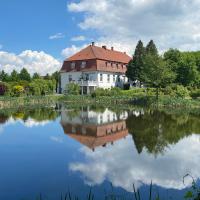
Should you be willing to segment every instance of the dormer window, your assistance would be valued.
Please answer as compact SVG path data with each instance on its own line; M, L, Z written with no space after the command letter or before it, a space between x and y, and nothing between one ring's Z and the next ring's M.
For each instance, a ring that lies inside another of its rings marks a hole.
M82 61L81 66L81 68L85 68L86 66L86 61Z
M74 69L75 67L75 62L72 62L71 65L71 69Z

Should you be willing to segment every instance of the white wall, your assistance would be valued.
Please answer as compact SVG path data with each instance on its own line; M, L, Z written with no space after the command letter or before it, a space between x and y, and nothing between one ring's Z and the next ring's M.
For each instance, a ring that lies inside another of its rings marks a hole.
M62 93L64 90L67 83L68 85L69 81L69 75L73 76L72 77L72 81L77 82L79 81L82 74L89 74L89 81L96 81L97 83L97 87L104 88L104 89L109 88L116 87L114 86L119 86L128 81L128 78L123 74L120 75L120 82L117 82L118 78L117 79L118 75L115 73L109 72L105 72L96 71L92 72L83 72L85 73L79 72L71 72L61 73L61 85ZM103 79L101 82L100 79L100 74L102 74ZM110 80L108 83L108 75L110 75ZM115 76L115 81L113 80L113 76ZM125 76L125 80L124 78Z
M85 111L81 112L79 116L75 116L72 120L68 115L68 111L69 112L71 111L63 110L61 112L61 121L64 123L69 122L67 123L76 124L94 124L98 125L115 122L119 120L126 120L128 116L128 113L125 111L124 111L117 116L118 115L114 112L108 109L105 109L105 111L101 113L90 110L89 111L89 107L88 106L88 111Z
M72 80L77 81L80 79L82 73L80 72L67 72L65 73L61 73L61 90L63 94L64 91L67 83L68 85L69 83L69 75L72 75Z

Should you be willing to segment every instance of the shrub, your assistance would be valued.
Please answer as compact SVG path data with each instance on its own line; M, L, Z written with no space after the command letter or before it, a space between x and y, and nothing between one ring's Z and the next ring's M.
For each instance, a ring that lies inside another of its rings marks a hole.
M33 82L34 83L30 83L29 86L29 93L32 95L38 96L41 95L41 89L39 85Z
M177 85L176 88L176 96L179 97L184 98L189 96L189 92L187 88L181 85Z
M123 87L124 90L129 90L130 88L130 84L129 83L125 83Z
M199 98L200 96L200 89L198 89L190 92L190 96L193 98Z
M13 87L13 92L14 96L18 96L17 97L21 96L24 92L24 87L20 85L17 85Z
M64 93L66 95L76 95L80 94L80 86L78 84L74 83L70 83L66 85Z
M0 95L4 95L6 93L7 89L6 85L7 84L0 82Z
M176 96L175 87L171 86L167 86L167 87L163 89L164 95L175 96Z
M162 90L165 95L168 95L173 97L177 97L184 98L189 96L189 90L185 87L181 85L177 85L173 84L168 86Z

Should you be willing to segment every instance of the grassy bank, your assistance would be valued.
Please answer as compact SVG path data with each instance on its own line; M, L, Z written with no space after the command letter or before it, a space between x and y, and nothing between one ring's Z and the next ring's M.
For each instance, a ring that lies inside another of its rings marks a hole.
M184 97L171 95L167 95L160 93L157 99L156 94L153 90L137 89L133 89L135 90L108 91L95 94L87 95L57 95L35 96L13 97L8 97L4 96L0 97L0 109L4 108L24 106L31 105L49 105L53 103L58 102L69 104L73 104L84 105L93 104L109 106L113 106L113 105L130 107L133 106L138 106L154 108L160 108L164 107L169 108L200 108L200 98Z
M172 107L181 108L185 107L190 108L200 108L200 100L198 99L189 99L177 97L167 96L160 96L157 100L157 96L147 95L136 95L138 94L131 96L127 95L119 96L106 96L92 97L87 95L83 96L79 95L70 95L64 96L60 98L60 101L67 103L88 104L94 104L107 105L107 106L115 104L119 106L119 105L123 105L125 104L131 106L131 105L135 106L152 107Z
M50 105L56 102L60 99L60 96L56 95L49 95L47 96L35 96L17 97L9 97L3 96L5 97L0 97L0 109L5 108L15 108L23 106L43 105Z

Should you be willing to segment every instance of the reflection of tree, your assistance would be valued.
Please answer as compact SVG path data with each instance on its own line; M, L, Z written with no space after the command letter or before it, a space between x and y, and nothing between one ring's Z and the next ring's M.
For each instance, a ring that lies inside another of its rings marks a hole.
M54 108L48 107L37 107L35 108L28 108L12 109L8 110L0 111L0 123L5 123L9 117L13 117L15 119L20 119L24 121L25 121L29 118L35 119L34 120L39 122L47 120L55 120L59 115L59 114Z
M131 115L127 120L127 126L130 133L131 133L137 149L140 154L145 147L150 153L159 154L157 153L162 153L169 144L176 144L180 139L193 133L200 133L200 119L198 115L194 115L185 113L185 114L181 113L177 114L177 113L172 114L168 113L168 114L163 111L159 111L155 110L156 111L146 111L145 114L138 117Z
M9 118L9 115L7 115L4 113L0 113L0 124L4 124Z

